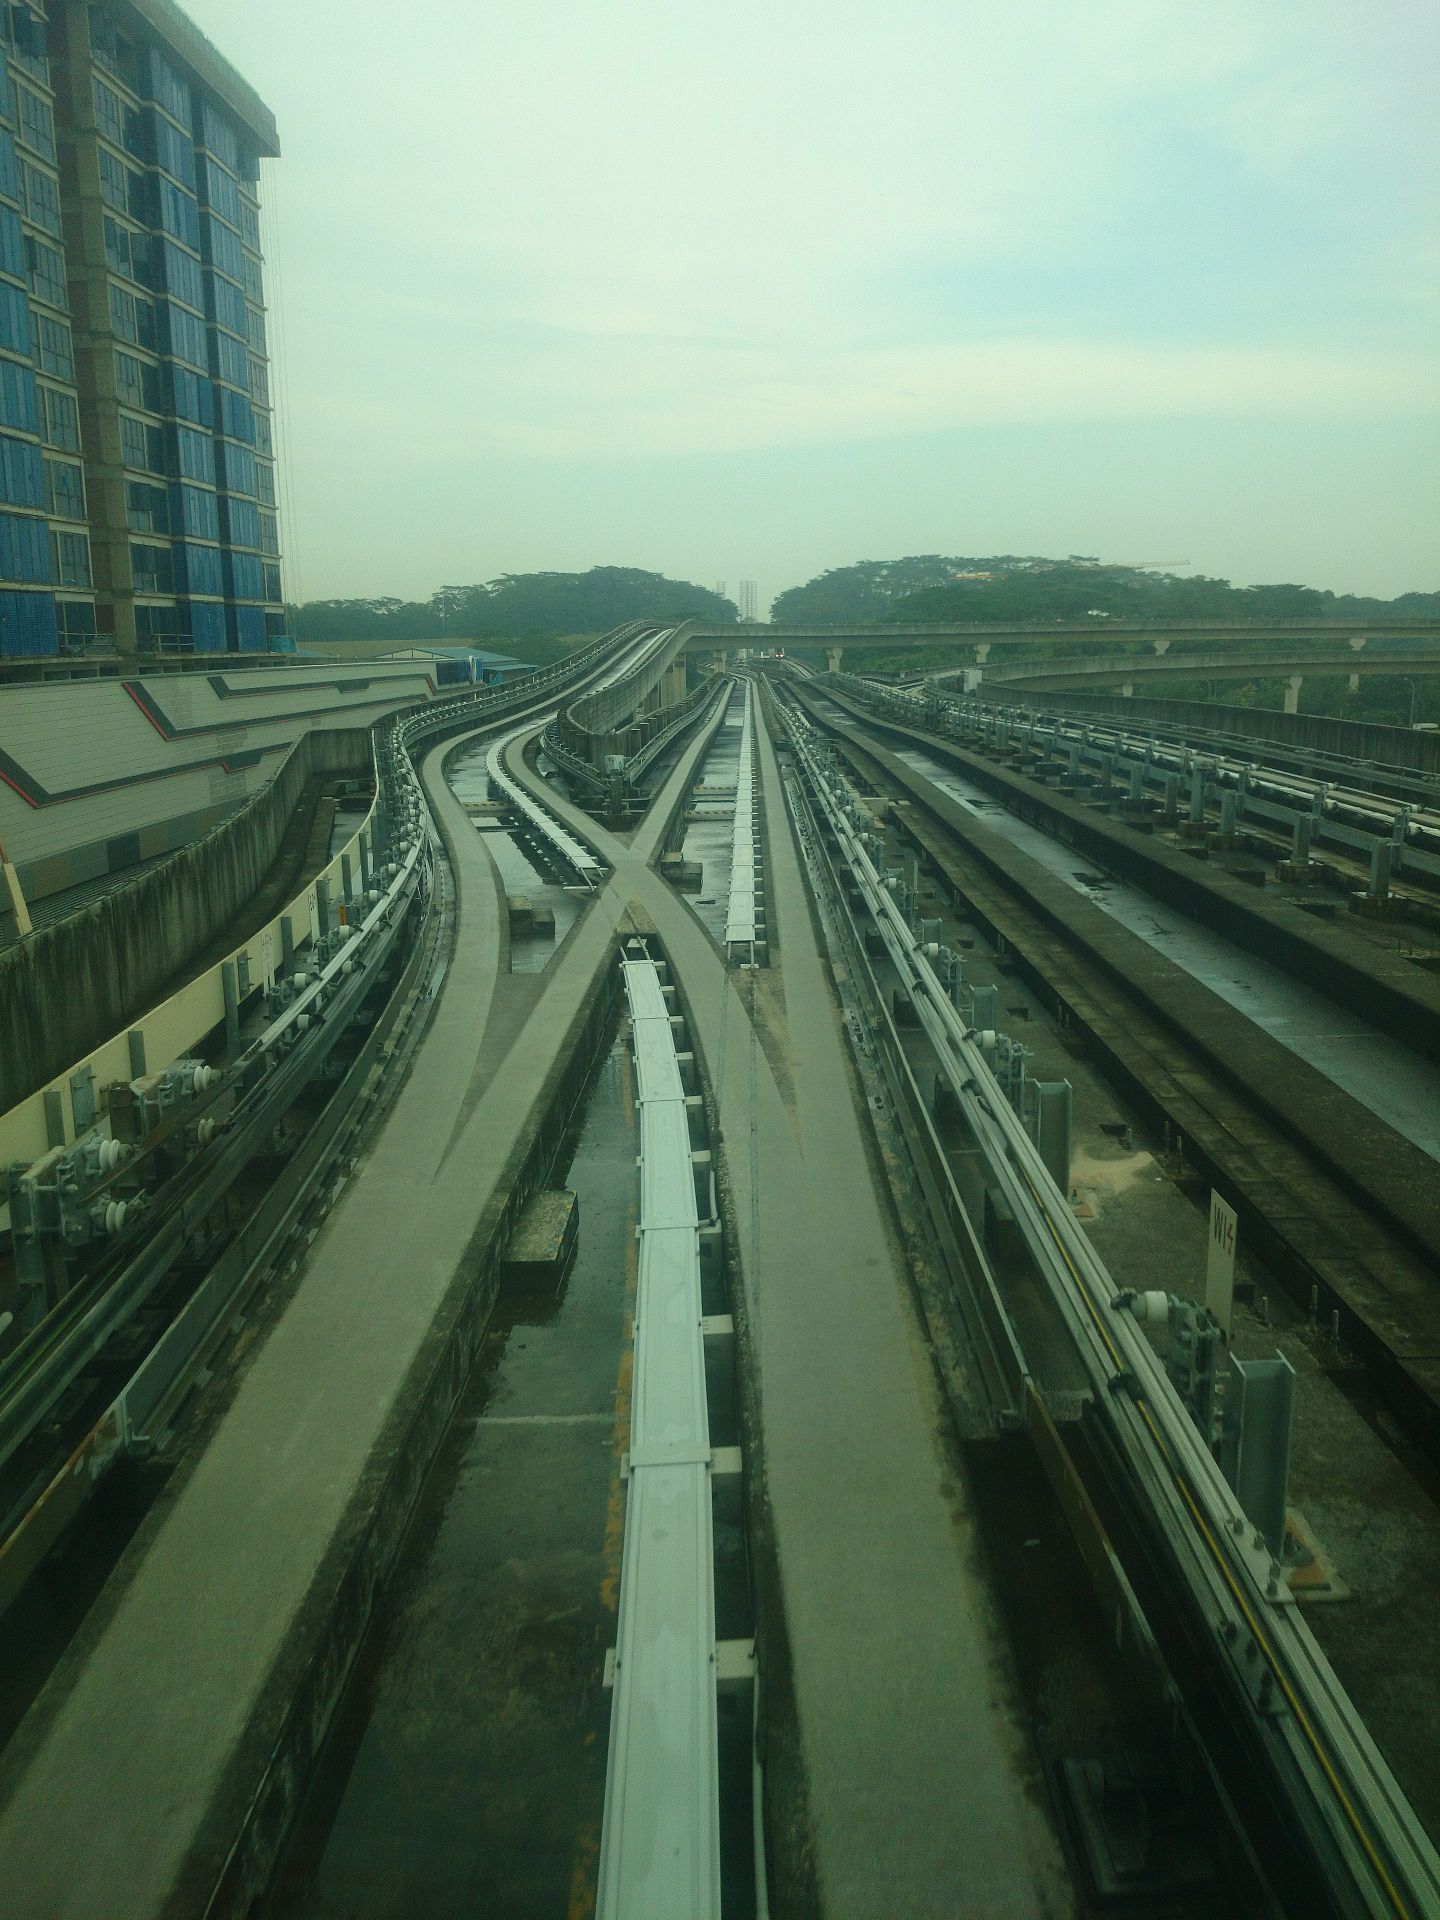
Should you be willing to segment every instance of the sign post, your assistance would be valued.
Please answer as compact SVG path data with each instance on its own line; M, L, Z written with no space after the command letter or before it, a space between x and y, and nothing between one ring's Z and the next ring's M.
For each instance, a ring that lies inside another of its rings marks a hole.
M1222 1329L1227 1348L1230 1342L1237 1229L1237 1212L1212 1188L1209 1221L1209 1233L1204 1304Z

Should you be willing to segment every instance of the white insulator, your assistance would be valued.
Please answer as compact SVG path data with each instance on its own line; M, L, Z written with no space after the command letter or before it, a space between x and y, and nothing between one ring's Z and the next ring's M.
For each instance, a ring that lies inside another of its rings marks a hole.
M193 1094L200 1095L207 1091L218 1082L220 1076L217 1070L207 1065L200 1065L194 1069L191 1081Z
M972 1038L976 1040L984 1052L990 1052L994 1050L998 1038L996 1030L990 1029L973 1033Z
M106 1207L104 1217L105 1231L111 1235L117 1235L123 1228L126 1219L129 1203L123 1200L109 1202Z
M99 1171L106 1174L112 1173L126 1156L126 1148L124 1142L114 1138L107 1138L100 1143L98 1154Z
M311 1015L307 1012L301 1012L296 1016L294 1024L298 1032L307 1032L311 1024Z
M196 1144L201 1148L207 1147L213 1139L217 1130L217 1122L212 1118L207 1116L199 1121L196 1127Z
M1130 1303L1130 1310L1134 1316L1148 1332L1163 1331L1169 1326L1170 1302L1168 1294L1162 1290L1148 1290L1136 1294Z

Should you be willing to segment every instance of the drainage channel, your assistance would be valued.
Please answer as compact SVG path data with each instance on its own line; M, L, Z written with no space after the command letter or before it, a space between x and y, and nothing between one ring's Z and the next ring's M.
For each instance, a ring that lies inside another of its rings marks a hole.
M621 1475L629 1437L633 1317L637 1264L639 1130L629 1029L624 1023L589 1092L568 1161L564 1149L552 1189L573 1192L578 1232L568 1261L520 1269L515 1241L485 1343L433 1470L264 1909L265 1920L361 1920L393 1915L463 1916L482 1910L491 1920L594 1912L611 1716L606 1657L615 1645L626 1493ZM720 1749L725 1920L753 1913L750 1722L721 1713ZM732 1637L751 1631L749 1581L738 1486L717 1482L715 1509L717 1633ZM738 1411L728 1355L706 1353L713 1445L738 1442ZM706 1312L725 1312L723 1275L707 1280Z

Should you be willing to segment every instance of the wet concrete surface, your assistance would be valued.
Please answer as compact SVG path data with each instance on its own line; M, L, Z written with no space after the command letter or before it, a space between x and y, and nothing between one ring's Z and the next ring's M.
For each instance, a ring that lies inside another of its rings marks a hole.
M555 1176L580 1196L577 1256L558 1298L501 1296L479 1362L416 1513L407 1542L266 1909L267 1920L393 1920L484 1914L497 1920L588 1911L598 1854L610 1707L603 1685L604 1650L613 1643L623 1508L617 1467L628 1424L628 1313L633 1292L636 1212L635 1133L629 1058L622 1039L599 1072L568 1174Z
M1095 871L1076 851L1018 818L982 788L922 752L904 748L897 757L1125 927L1149 943L1425 1151L1440 1157L1440 1069L1337 1004L1295 982L1285 973L1131 885Z

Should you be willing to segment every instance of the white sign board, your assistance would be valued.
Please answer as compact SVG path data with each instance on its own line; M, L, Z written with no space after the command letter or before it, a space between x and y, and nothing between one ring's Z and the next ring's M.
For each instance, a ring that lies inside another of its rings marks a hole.
M1237 1212L1212 1188L1209 1222L1209 1233L1204 1304L1222 1329L1227 1345L1230 1341L1237 1229Z

